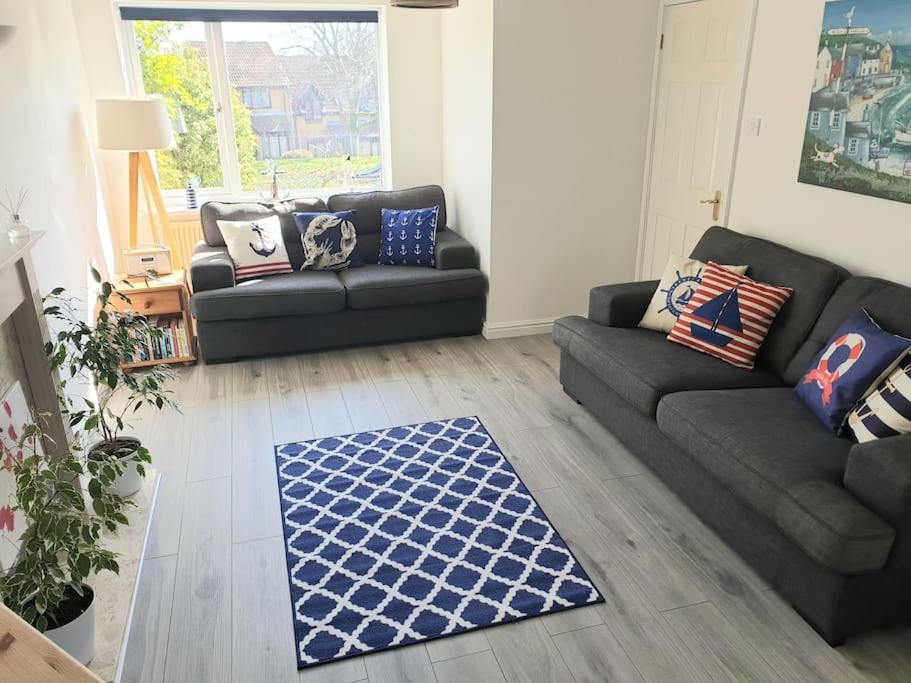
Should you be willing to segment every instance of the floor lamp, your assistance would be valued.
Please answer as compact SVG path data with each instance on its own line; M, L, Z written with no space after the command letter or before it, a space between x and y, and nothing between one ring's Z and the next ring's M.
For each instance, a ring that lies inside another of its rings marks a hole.
M141 98L120 98L98 99L96 105L99 149L129 151L129 247L134 250L138 245L138 207L139 189L142 184L149 213L153 239L158 243L162 242L162 230L166 241L170 242L170 225L155 172L148 151L170 148L174 143L170 119L165 101L160 97L145 97ZM153 208L158 217L152 217Z

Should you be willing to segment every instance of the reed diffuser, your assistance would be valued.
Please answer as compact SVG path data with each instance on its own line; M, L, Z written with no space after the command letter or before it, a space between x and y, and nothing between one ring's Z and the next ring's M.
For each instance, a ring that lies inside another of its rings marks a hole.
M0 200L0 204L9 216L10 220L7 229L9 237L14 239L28 236L30 232L29 224L21 215L21 209L28 195L28 190L21 188L14 202L8 190L5 191L6 201Z

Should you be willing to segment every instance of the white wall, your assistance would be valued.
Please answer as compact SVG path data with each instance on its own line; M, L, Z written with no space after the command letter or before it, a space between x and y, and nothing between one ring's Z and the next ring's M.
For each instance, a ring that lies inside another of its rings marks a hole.
M92 139L91 103L86 84L71 4L62 0L0 0L0 23L18 26L12 42L0 48L0 93L4 94L0 114L0 191L7 187L13 194L21 185L31 193L23 212L34 229L48 232L33 254L39 285L45 291L61 285L80 297L86 294L88 263L94 260L103 268L110 246L106 238L106 219L100 195Z
M390 155L393 186L397 188L428 184L441 184L443 179L441 151L442 145L441 34L439 11L387 9L387 27L389 110L391 146ZM113 9L113 0L73 0L79 18L78 25L92 98L126 95L127 89L122 70L119 46L119 20ZM108 191L118 253L126 244L127 219L126 154L102 152L101 157L109 182ZM273 7L284 2L296 5L338 5L371 6L370 2L355 0L244 0L238 5L247 8L260 4ZM226 4L221 0L196 0L196 4ZM161 5L174 4L162 0ZM386 3L371 3L380 7Z
M491 200L493 101L493 0L462 0L460 9L442 12L442 100L443 122L442 149L444 184L449 214L449 224L473 244L479 252L482 270L489 276L491 267Z
M492 252L493 256L491 290L488 305L488 331L587 311L588 292L593 286L632 279L634 275L659 0L496 0L494 8L494 87Z
M733 229L774 240L832 260L859 274L871 274L911 285L910 255L911 251L911 205L800 184L797 180L811 85L813 81L819 34L824 6L823 1L760 0L746 96L745 117L762 117L762 128L760 137L745 134L742 138L735 175L730 225Z

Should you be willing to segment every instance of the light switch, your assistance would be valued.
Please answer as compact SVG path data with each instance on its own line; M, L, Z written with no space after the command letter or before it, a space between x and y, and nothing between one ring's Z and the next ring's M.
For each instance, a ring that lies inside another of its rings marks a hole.
M762 119L759 117L752 117L747 119L746 124L746 131L748 135L755 137L759 137L761 132L762 123Z

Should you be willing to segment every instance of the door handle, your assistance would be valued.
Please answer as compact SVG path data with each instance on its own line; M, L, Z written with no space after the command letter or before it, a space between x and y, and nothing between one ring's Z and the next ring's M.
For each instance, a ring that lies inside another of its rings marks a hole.
M720 213L722 201L722 195L721 191L717 191L713 199L700 200L700 204L705 205L713 205L713 220L718 221L720 217Z

